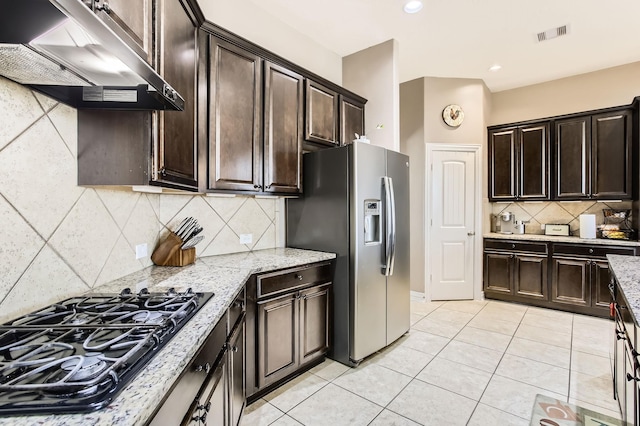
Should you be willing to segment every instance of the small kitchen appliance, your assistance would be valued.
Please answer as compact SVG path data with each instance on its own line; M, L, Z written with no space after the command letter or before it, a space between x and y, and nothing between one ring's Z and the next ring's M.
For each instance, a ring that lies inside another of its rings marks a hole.
M146 288L136 295L126 288L119 294L92 294L71 298L26 315L0 326L0 416L13 415L90 412L103 408L112 402L116 396L198 310L212 297L214 293L195 293L191 289L181 293L171 289L165 293L149 293Z
M570 234L570 226L567 224L546 224L545 227L545 235L564 236L569 236Z
M505 234L510 234L517 233L517 228L516 223L515 216L512 212L504 211L497 215L497 220L499 224L499 229L498 233Z

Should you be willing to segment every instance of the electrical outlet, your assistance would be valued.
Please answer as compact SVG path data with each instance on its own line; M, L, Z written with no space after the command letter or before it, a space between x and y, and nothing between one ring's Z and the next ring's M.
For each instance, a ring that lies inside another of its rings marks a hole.
M136 259L139 259L144 258L148 256L148 251L146 242L142 244L136 245L135 249L136 251Z
M542 231L546 230L545 229L545 224L541 224L540 226Z
M240 234L239 239L240 244L251 244L252 242L252 234Z

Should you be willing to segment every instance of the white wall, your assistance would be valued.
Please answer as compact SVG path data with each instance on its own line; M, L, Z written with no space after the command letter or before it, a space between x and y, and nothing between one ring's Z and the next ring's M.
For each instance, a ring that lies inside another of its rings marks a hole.
M216 24L271 51L276 54L313 72L337 84L342 84L342 58L334 52L322 46L305 35L297 31L275 16L246 0L199 0L200 6L207 20Z
M350 55L343 58L343 86L368 100L365 110L365 134L373 144L400 152L400 126L399 122L400 108L399 82L398 73L398 42L394 39ZM378 124L383 124L383 129L375 129Z
M425 236L424 230L425 190L424 184L425 178L424 160L425 156L424 127L424 79L420 78L400 85L400 144L401 152L410 156L410 263L411 267L410 278L412 292L424 293L425 273L424 240Z
M520 88L494 93L492 97L492 109L488 125L503 124L609 107L631 104L635 96L640 96L640 62L634 63Z

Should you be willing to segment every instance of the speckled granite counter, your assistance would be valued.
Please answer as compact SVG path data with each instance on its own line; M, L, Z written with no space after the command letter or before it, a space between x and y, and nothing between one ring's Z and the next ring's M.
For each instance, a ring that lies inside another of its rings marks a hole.
M170 267L150 267L94 289L92 292L117 293L127 286L135 291L147 286L151 291L159 291L173 287L180 292L190 287L199 292L214 292L215 294L185 326L149 363L122 391L106 409L87 414L8 417L0 418L0 426L26 426L45 425L49 426L96 425L140 425L145 423L217 323L251 274L329 260L335 258L335 254L287 248L280 248L228 255L216 256L198 259L195 264L180 268Z
M487 233L482 236L485 238L514 240L535 241L548 242L560 242L596 245L606 245L629 246L640 247L640 242L638 241L617 240L609 239L584 239L573 236L553 236L533 234L511 234Z
M640 326L639 322L640 318L640 256L607 255L610 268L617 280L635 320L636 326Z

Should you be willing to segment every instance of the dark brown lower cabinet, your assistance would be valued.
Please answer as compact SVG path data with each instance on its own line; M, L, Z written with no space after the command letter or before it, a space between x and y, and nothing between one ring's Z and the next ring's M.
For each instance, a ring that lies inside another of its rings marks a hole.
M548 258L546 252L546 244L534 243L498 242L494 244L485 242L485 253L484 290L487 295L496 294L494 295L508 296L515 301L520 298L526 299L547 300L547 266Z
M286 377L297 370L303 365L319 357L324 356L328 349L329 289L329 283L283 296L258 302L258 383L260 387L265 387Z
M248 282L247 305L247 346L246 379L247 399L252 402L278 385L321 361L329 350L331 294L333 267L329 261L305 266L253 276Z
M610 280L608 263L606 259L606 254L636 255L636 247L599 244L540 242L520 240L485 239L484 264L484 291L487 298L525 303L579 313L608 317L611 298L608 286Z

